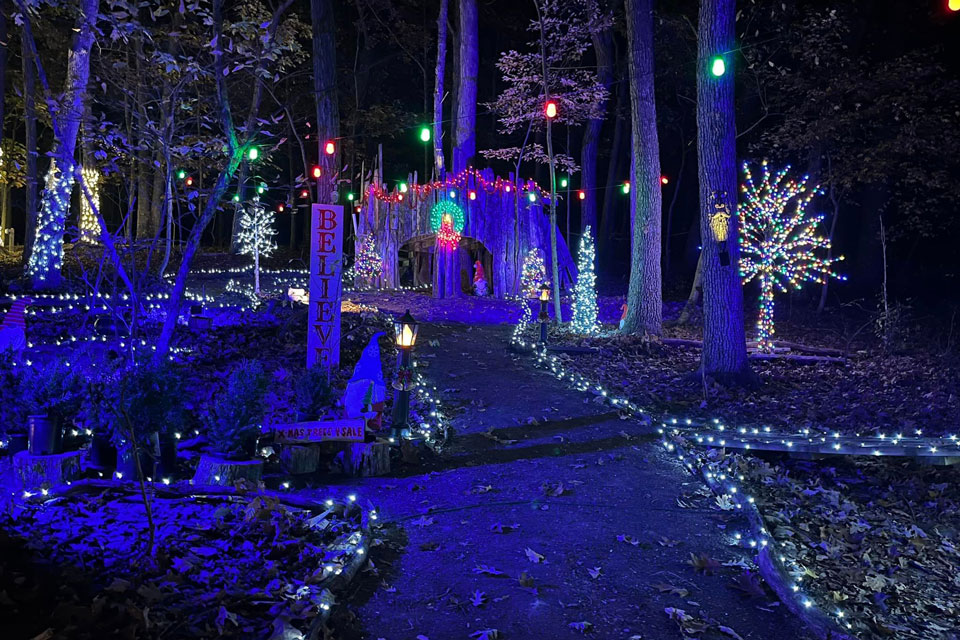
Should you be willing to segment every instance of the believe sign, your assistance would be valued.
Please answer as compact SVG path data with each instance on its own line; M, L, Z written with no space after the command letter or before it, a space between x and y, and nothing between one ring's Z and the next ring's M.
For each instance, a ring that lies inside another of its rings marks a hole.
M346 419L322 421L312 421L274 426L275 439L276 443L312 443L332 441L352 441L363 442L365 435L365 420L361 419Z
M307 367L322 366L328 370L338 367L340 355L340 335L342 250L344 227L344 214L342 205L313 204L310 231L310 274L309 285Z

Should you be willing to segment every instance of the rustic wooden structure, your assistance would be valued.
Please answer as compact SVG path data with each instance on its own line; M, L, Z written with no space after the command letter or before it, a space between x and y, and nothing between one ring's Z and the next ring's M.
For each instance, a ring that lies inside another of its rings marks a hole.
M263 460L244 460L238 461L226 460L208 455L203 455L200 460L195 472L193 480L195 485L212 485L231 486L238 480L246 480L255 484L259 482L262 476Z
M512 176L506 181L495 177L491 169L479 170L469 169L456 176L448 176L443 182L412 186L403 191L396 187L391 190L376 181L366 187L362 201L353 211L356 251L363 236L373 232L376 246L383 259L383 271L379 285L384 288L401 287L399 253L406 245L423 255L430 255L430 280L426 278L426 264L412 265L413 285L435 281L436 269L435 234L430 221L430 209L440 200L452 200L464 210L465 219L460 246L461 251L481 244L493 257L484 267L492 295L499 298L510 297L518 292L523 260L530 248L539 248L544 258L548 276L552 273L548 208L550 199L532 183L517 183ZM558 229L557 234L558 262L561 286L571 289L576 279L576 266L569 249ZM415 185L416 173L405 184ZM473 260L463 260L464 265L473 265ZM527 195L536 194L532 202Z
M26 451L20 451L13 456L13 467L20 486L25 490L33 492L37 491L41 488L48 488L61 485L77 477L80 472L80 466L81 452L77 451L50 455L34 455Z

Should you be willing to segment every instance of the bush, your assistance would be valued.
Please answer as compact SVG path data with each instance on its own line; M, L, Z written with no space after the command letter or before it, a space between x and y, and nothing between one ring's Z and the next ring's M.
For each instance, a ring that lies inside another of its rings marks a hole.
M17 360L13 352L9 349L0 354L0 434L26 433L26 415L20 394L19 375L25 366L16 364Z
M208 438L214 451L228 457L249 457L255 452L255 445L260 433L260 424L266 411L264 400L267 384L267 375L258 361L243 360L231 373L226 382L226 386L206 416Z
M297 378L294 385L295 406L298 413L310 420L319 419L334 402L335 395L329 383L327 374L322 367L314 367L306 370L304 374Z
M107 381L108 385L102 397L108 403L105 411L101 412L111 421L111 437L115 444L121 444L129 437L131 428L139 443L144 443L154 431L164 436L182 430L186 422L187 414L183 406L185 391L180 373L174 365L166 361L158 363L150 361L138 365L128 366L117 370Z
M76 414L80 402L81 380L65 360L57 359L42 364L38 363L25 367L20 375L19 384L20 395L27 415L47 415L64 420Z

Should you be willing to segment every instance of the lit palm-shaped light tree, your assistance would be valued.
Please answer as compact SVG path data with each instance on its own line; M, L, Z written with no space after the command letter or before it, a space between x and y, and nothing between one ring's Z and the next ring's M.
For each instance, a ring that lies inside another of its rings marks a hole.
M832 269L834 263L843 260L843 256L832 258L820 257L820 252L830 249L830 240L818 234L818 227L824 216L808 214L807 208L813 198L820 193L819 186L808 186L808 175L798 182L788 178L789 166L772 174L765 160L762 164L759 180L755 180L748 164L744 162L743 200L739 208L740 224L740 271L744 285L755 278L760 282L759 313L757 332L758 351L769 352L773 351L774 317L774 298L776 291L786 292L792 289L800 289L804 282L822 283L828 277L847 280Z

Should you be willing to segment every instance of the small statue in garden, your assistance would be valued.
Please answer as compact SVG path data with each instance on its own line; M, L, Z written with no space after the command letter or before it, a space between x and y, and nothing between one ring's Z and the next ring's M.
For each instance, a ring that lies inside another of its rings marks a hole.
M485 273L481 263L478 259L474 265L475 271L473 281L473 286L475 295L480 296L484 296L488 295L488 286L485 277Z
M20 298L12 303L11 308L4 317L2 325L0 325L0 352L10 349L16 352L22 351L26 345L25 316L25 307L33 301L29 298Z
M347 417L354 418L361 417L365 411L365 404L368 404L377 415L371 422L378 424L382 417L383 408L386 397L386 385L380 355L378 340L385 333L377 332L370 339L355 367L353 375L347 385L343 398L343 404ZM371 394L365 403L368 392Z

